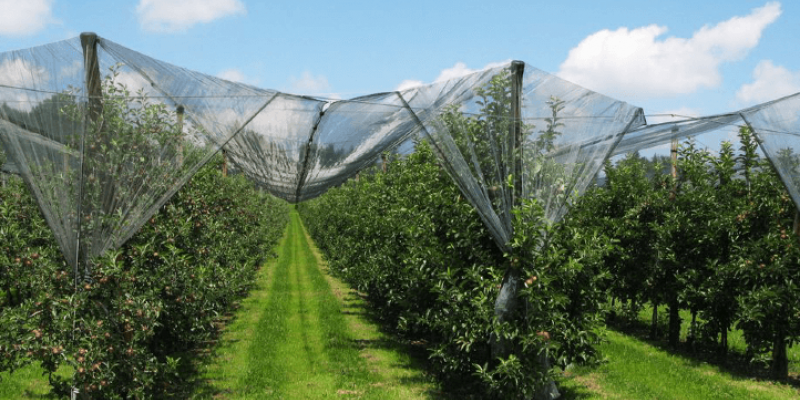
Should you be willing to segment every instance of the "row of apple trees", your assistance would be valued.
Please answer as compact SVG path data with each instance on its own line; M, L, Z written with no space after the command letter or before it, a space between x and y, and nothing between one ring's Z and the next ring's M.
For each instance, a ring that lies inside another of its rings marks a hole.
M727 331L735 327L743 330L752 359L769 362L776 378L786 378L788 369L786 347L800 338L799 242L793 230L795 207L769 161L759 153L755 137L745 127L739 131L741 148L725 142L715 155L689 141L680 146L676 179L670 172L670 162L652 163L634 154L605 167L606 183L590 190L576 202L562 223L549 227L535 201L516 209L516 241L525 281L521 296L525 305L508 326L498 324L492 311L507 260L497 249L473 208L464 200L425 142L418 144L416 154L389 164L388 172L375 171L300 206L305 223L327 257L331 270L365 293L382 318L402 335L426 341L434 369L444 380L474 393L495 397L526 396L541 388L551 371L542 371L536 357L546 351L556 367L597 360L595 328L601 324L610 298L636 309L647 303L669 306L669 343L678 345L681 323L679 309L692 312L690 339L716 343L723 354L727 351ZM515 344L512 356L493 360L490 345L500 335ZM786 151L782 163L795 159ZM544 251L534 251L547 239Z
M38 208L19 179L11 179L0 191L0 356L0 369L10 372L30 363L41 365L49 377L55 392L63 394L75 387L87 398L146 398L175 393L180 389L181 371L189 366L186 354L216 339L219 318L231 310L252 285L257 269L269 257L287 222L287 205L282 201L257 191L244 179L223 177L219 171L220 159L216 160L204 168L125 245L94 260L91 279L75 287L71 268L67 266Z
M793 227L796 216L796 208L770 161L760 153L757 139L747 127L739 129L740 148L724 141L718 154L698 148L693 140L681 144L674 179L669 159L648 161L633 153L614 164L606 164L606 183L589 191L571 212L571 223L590 229L600 229L615 242L614 249L605 256L604 271L614 277L607 288L611 297L635 311L644 303L667 306L668 314L667 338L671 347L679 344L681 323L680 310L690 310L691 317L688 342L703 341L717 347L724 358L728 353L728 329L741 329L748 344L747 355L754 361L769 362L773 378L786 379L788 371L787 347L800 339L800 241ZM783 168L796 167L796 155L787 148L776 162ZM657 308L653 307L652 337L658 335Z
M607 275L602 270L602 261L609 248L609 242L594 232L564 226L552 227L546 223L541 206L532 201L516 210L516 241L519 250L511 260L499 250L474 209L463 197L426 142L421 142L411 156L389 163L387 171L370 171L314 200L298 205L304 222L325 255L331 270L367 296L371 305L386 324L408 339L424 343L433 364L431 369L447 384L480 398L531 398L547 384L555 369L573 363L589 363L599 361L595 346L599 339L594 328L601 325ZM523 305L502 324L495 319L494 306L508 262L512 262L524 272ZM492 357L492 345L500 337L514 349L507 357ZM542 355L552 359L553 369L543 367ZM546 237L550 244L543 252L535 251Z
M257 269L272 252L288 221L287 203L257 190L242 177L224 177L220 171L220 155L207 164L122 247L89 260L91 272L77 283L37 205L20 179L12 177L0 190L0 371L13 371L31 363L41 365L55 392L64 397L77 388L81 398L113 399L166 397L179 391L191 365L187 356L216 339L220 317L231 311L252 285ZM100 143L117 151L110 157L87 157L88 167L107 172L101 179L113 179L119 168L102 166L103 160L119 161L114 154L127 158L124 146L162 145L159 141L174 141L182 134L163 105L139 95L137 108L125 106L129 92L115 82L113 72L102 87L109 98L103 105L100 133L114 139Z

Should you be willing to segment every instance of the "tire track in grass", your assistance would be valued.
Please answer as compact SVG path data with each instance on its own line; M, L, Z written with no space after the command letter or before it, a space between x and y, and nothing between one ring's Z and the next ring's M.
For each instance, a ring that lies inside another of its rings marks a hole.
M248 394L257 395L269 395L275 392L286 378L283 368L279 368L270 361L276 359L280 353L278 347L287 337L287 326L288 304L285 298L290 295L289 269L292 258L286 256L292 253L295 246L292 233L292 225L290 221L279 256L278 261L272 274L266 306L255 327L248 353L246 369L241 386L246 388Z
M407 366L405 355L396 348L364 348L365 331L353 327L352 315L344 315L345 302L334 294L334 287L340 292L345 288L324 273L313 244L303 228L298 215L293 212L283 239L277 249L279 259L271 261L260 274L256 289L243 304L230 328L213 364L206 366L204 376L207 387L197 392L194 398L233 399L406 399L428 398L429 385L407 380L413 373ZM365 357L375 352L385 352L386 358Z
M306 398L347 397L372 398L369 385L373 380L364 362L358 355L358 350L348 334L347 327L336 299L333 295L312 254L310 245L301 230L298 216L293 213L284 246L281 250L269 291L267 305L257 325L255 337L248 350L248 369L244 382L249 396L264 398Z
M332 290L321 270L312 252L311 246L302 230L298 235L302 238L305 272L312 291L317 311L317 317L321 330L326 358L331 367L330 372L334 373L336 377L337 394L344 394L363 395L370 391L369 383L377 382L380 378L370 373L365 362L360 356L360 351L350 333L337 298L333 294Z
M368 385L380 395L375 398L412 400L419 399L446 399L450 397L440 391L438 385L425 373L422 360L414 358L410 353L419 353L419 348L412 348L407 344L402 343L396 338L381 332L379 327L366 316L368 306L357 292L338 279L330 275L327 265L319 251L314 245L305 227L301 225L303 234L311 245L311 252L323 277L333 294L350 336L349 339L358 345L358 358L364 359L371 374L372 382Z

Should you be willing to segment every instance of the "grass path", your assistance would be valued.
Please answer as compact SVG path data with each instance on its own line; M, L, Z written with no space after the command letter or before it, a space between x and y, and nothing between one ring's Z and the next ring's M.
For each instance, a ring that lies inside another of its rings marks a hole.
M277 249L278 257L259 271L256 286L237 311L235 319L227 326L211 357L201 364L193 398L200 399L422 399L445 398L410 355L419 349L405 345L383 333L369 320L366 305L361 296L325 272L326 266L304 229L297 214L293 212L289 226ZM580 399L800 399L800 391L794 387L735 376L715 366L668 352L630 336L609 329L606 343L599 347L609 362L597 368L578 367L564 373L558 381L565 400ZM0 399L46 398L48 387L38 366L30 366L14 374L0 373Z
M755 380L747 378L734 376L715 366L677 355L672 354L632 337L610 330L607 337L608 342L600 346L600 350L608 358L609 362L597 368L577 368L566 372L559 383L568 390L564 400L577 399L699 399L800 399L800 391L788 385Z
M214 361L204 369L205 385L198 393L197 398L237 399L241 398L310 399L338 398L383 399L401 399L430 398L435 392L435 387L402 349L402 345L384 336L366 320L363 314L364 305L360 298L341 283L322 272L323 263L303 228L298 215L294 211L287 231L278 248L278 258L260 271L258 286L237 312L237 317L223 336Z

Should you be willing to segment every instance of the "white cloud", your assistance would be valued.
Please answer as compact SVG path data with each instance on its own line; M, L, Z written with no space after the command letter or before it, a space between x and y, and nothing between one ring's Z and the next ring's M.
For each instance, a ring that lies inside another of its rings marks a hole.
M440 72L439 76L436 78L434 82L439 82L447 80L464 76L476 71L476 70L468 68L465 63L461 62L457 62L453 67L444 69Z
M330 90L330 85L327 79L324 75L320 75L314 76L310 71L304 71L300 78L292 77L290 79L290 92L301 94L327 94Z
M401 91L409 89L420 86L424 84L424 82L417 80L404 80L396 87L395 91Z
M0 85L8 86L11 88L4 88L0 87L0 102L7 103L10 107L25 111L29 111L38 103L42 100L45 95L41 93L16 89L18 88L39 89L46 88L51 76L44 67L33 64L27 60L19 59L11 59L0 63Z
M136 72L123 71L119 73L115 79L115 83L119 85L123 85L130 93L131 96L137 96L140 91L149 96L157 96L160 94L154 90L149 82L143 76Z
M236 68L232 68L221 71L217 75L218 77L229 81L238 82L253 85L257 85L259 82L259 80L255 78L251 78L247 76L240 70Z
M440 82L465 76L478 71L507 65L511 60L507 60L489 63L480 69L474 69L468 68L464 62L456 62L453 67L443 69L438 76L433 82ZM417 80L403 80L395 89L395 91L402 91L425 84L424 82Z
M33 34L40 31L45 28L48 24L56 22L52 14L52 10L53 0L0 0L0 35L16 36Z
M691 38L662 37L667 31L666 27L654 25L632 29L602 30L589 36L570 51L567 58L560 67L559 76L602 93L627 98L646 98L687 94L704 87L716 87L722 80L719 68L722 63L739 60L758 44L764 29L781 15L781 3L771 2L743 17L734 17L710 27L706 26L695 32Z
M198 23L207 23L220 18L231 15L246 14L246 8L240 0L140 0L136 8L140 24L145 30L155 32L173 32L185 30Z
M773 100L788 95L800 92L800 71L791 71L784 67L774 65L771 60L762 60L755 68L753 72L754 82L742 85L736 94L736 100L741 103L750 105Z
M67 81L73 78L78 77L82 79L83 71L84 67L82 62L74 59L73 63L68 65L64 65L60 67L58 77L62 80Z

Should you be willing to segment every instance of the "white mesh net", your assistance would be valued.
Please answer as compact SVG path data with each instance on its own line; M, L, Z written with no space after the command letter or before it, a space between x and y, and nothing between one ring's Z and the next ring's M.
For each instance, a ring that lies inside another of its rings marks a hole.
M522 199L537 199L552 222L563 217L570 200L584 191L608 156L662 144L674 138L696 135L730 126L749 124L760 140L764 153L773 161L796 203L800 200L796 143L800 138L800 94L733 113L647 127L642 109L585 89L518 61L431 85L337 101L287 94L224 80L159 61L90 34L77 38L30 49L0 54L0 140L9 160L3 169L21 174L39 203L69 263L75 267L108 249L121 245L215 153L224 149L235 170L275 195L294 203L315 197L378 161L382 152L411 153L418 138L428 137L443 165L478 212L499 246L505 250L512 235L511 210Z

